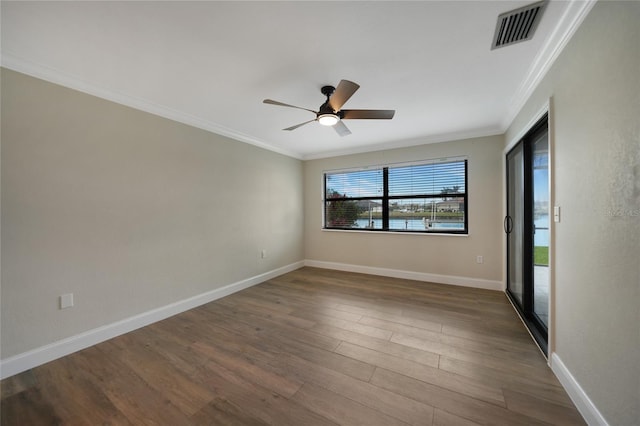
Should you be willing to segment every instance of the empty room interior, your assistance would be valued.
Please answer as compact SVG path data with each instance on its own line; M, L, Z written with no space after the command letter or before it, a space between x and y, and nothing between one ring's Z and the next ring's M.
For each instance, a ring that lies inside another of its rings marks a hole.
M0 363L3 425L74 424L261 425L640 425L640 2L636 1L508 1L68 2L1 2L1 268Z

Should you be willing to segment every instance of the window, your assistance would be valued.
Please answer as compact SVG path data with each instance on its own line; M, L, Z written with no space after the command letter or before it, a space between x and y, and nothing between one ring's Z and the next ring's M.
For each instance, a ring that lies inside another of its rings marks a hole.
M356 170L325 172L324 177L324 228L348 230L467 234L467 159L444 159L373 167Z

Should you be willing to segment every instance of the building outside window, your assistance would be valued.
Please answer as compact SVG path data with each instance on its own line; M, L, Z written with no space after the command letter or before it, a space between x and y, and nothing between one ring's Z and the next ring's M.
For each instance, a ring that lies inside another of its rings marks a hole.
M359 169L329 171L324 173L324 229L371 231L437 233L468 234L467 197L467 158L455 159L442 159L368 167Z

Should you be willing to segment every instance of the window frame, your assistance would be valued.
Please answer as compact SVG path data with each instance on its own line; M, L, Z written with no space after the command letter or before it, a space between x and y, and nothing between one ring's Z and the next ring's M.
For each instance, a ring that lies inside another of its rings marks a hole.
M469 234L468 213L469 209L468 202L468 182L469 178L468 167L468 157L455 157L432 159L417 161L370 166L363 167L323 171L322 178L322 229L330 231L357 232L373 232L413 234L426 235L430 234L461 235L465 236ZM443 199L449 197L463 199L463 229L452 229L440 228L419 230L413 229L400 229L390 228L390 213L392 200L429 199ZM429 165L445 164L446 163L464 163L464 193L459 192L401 195L389 195L389 169L396 168ZM339 226L329 226L327 222L327 214L328 202L353 201L357 202L374 201L382 204L382 228L375 228L369 227L359 228ZM381 170L383 177L383 195L348 197L327 197L327 176Z

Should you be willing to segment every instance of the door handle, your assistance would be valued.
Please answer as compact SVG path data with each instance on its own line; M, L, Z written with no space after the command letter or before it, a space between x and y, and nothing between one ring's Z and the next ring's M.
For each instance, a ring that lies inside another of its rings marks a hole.
M513 221L511 217L512 216L507 215L504 219L503 225L505 233L509 234L512 232L513 228Z

